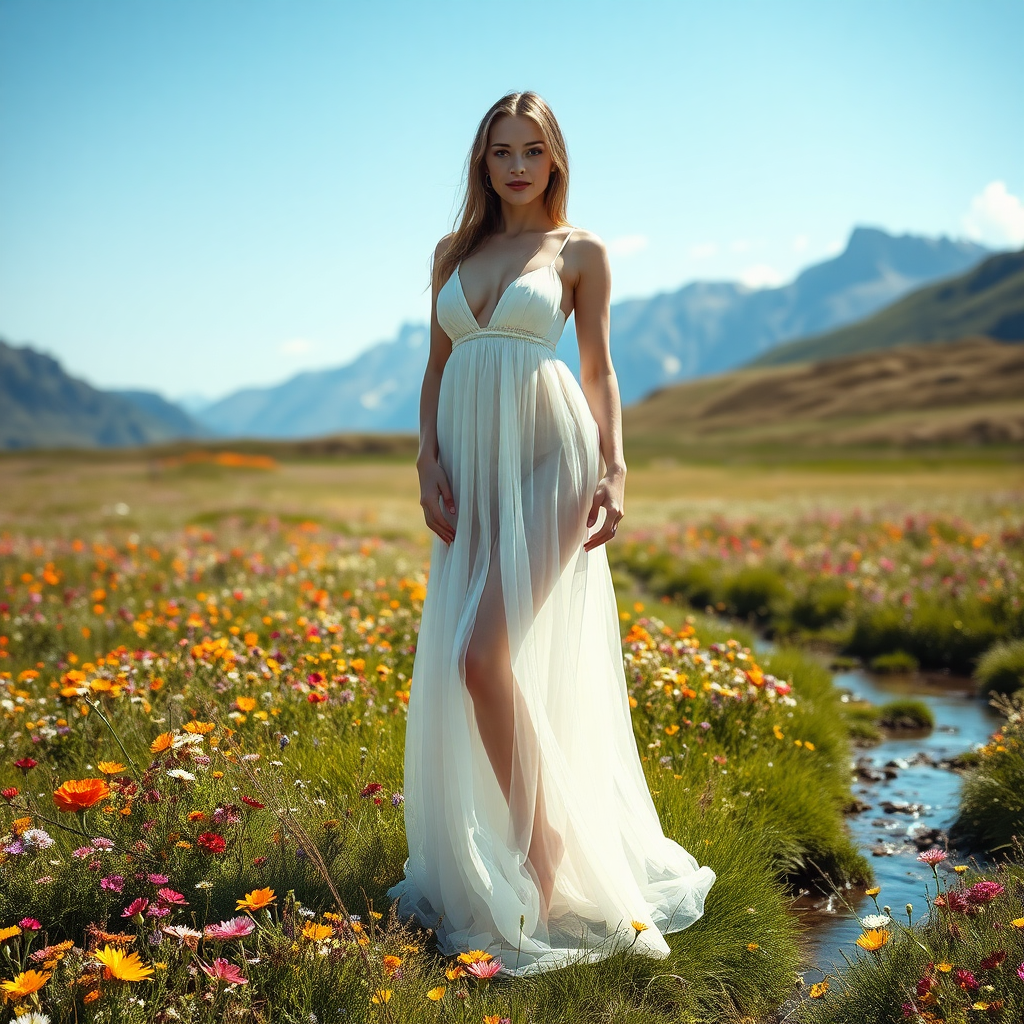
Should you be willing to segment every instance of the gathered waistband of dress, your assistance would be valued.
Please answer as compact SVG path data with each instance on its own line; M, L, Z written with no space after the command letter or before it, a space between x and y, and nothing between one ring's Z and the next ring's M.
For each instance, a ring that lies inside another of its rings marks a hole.
M486 337L498 337L522 340L536 344L554 353L557 347L549 340L526 330L509 327L497 327L473 331L453 341L452 346L453 350L464 343Z

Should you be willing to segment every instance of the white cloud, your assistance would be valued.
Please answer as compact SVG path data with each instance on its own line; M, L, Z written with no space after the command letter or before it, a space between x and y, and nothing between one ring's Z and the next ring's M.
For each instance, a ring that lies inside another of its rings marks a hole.
M758 289L776 287L784 283L785 279L783 275L774 268L766 264L757 264L749 267L740 274L740 279L743 284L752 289Z
M690 257L696 260L706 259L716 255L719 252L717 243L706 243L696 244L690 247L689 252Z
M808 247L810 240L806 234L797 235L793 240L792 245L794 252L803 252Z
M730 246L731 251L735 253L743 253L749 251L753 245L749 240L743 239L739 239L732 242Z
M827 257L837 256L845 250L845 244L842 238L831 240L824 248L823 255Z
M634 234L619 237L607 243L607 249L611 255L626 257L633 255L647 247L649 240L646 235Z
M969 209L962 219L964 231L970 239L996 247L1018 247L1024 244L1024 205L1019 198L1008 191L1005 182L997 180L989 183L980 193L972 198Z
M304 355L311 351L315 347L315 343L306 339L300 338L295 338L285 341L280 347L280 353L287 355Z

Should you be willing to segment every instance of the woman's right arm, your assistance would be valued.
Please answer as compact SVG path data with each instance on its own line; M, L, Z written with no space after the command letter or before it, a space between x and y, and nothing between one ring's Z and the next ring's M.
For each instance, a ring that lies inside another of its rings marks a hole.
M420 412L419 449L416 462L421 492L420 502L427 526L449 545L454 540L454 527L443 517L438 501L439 494L451 514L455 514L455 505L447 475L438 460L437 425L438 398L443 370L451 351L451 341L440 326L437 317L437 297L442 283L438 278L437 268L440 257L447 248L451 236L447 235L435 247L432 276L432 300L429 355L421 389Z

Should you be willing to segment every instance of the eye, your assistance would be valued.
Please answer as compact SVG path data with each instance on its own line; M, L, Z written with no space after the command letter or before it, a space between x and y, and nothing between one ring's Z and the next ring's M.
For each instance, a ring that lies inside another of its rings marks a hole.
M532 147L527 153L532 153L540 156L543 152L542 148L538 147Z
M493 151L493 155L497 156L501 156L507 153L507 149L499 148Z

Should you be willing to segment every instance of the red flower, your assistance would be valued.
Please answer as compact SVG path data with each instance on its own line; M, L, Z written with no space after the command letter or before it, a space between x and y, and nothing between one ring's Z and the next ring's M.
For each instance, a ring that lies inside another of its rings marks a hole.
M17 761L14 762L14 766L19 768L26 773L33 768L37 766L38 762L29 756L26 756Z
M954 976L957 986L965 990L972 991L978 988L978 983L971 971L962 969L956 971Z
M241 798L242 802L256 809L264 809L266 805L253 798L242 794Z
M984 958L980 961L979 968L983 970L989 970L998 968L1004 961L1007 955L1006 951L1002 950L996 950Z
M378 782L370 782L360 791L360 796L365 798L377 794L384 788L382 784Z
M211 854L218 854L223 852L226 848L226 841L220 834L213 832L203 832L197 836L196 840L198 844Z
M10 802L18 795L19 791L16 787L9 787L0 791L0 795L2 795L4 799Z

